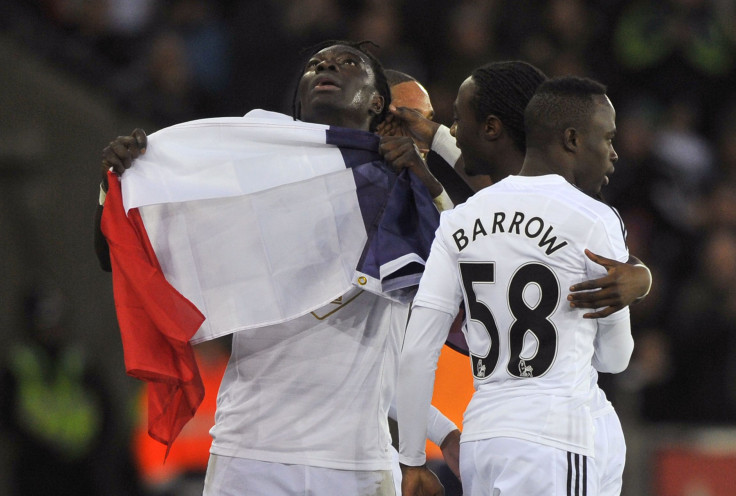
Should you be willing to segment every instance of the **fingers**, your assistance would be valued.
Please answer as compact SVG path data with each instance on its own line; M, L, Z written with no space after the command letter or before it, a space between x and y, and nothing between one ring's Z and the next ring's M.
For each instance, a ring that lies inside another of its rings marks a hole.
M140 154L144 154L147 146L147 137L145 131L139 128L135 128L131 135L135 140L138 147L140 151Z
M392 104L389 107L390 114L400 119L409 123L422 119L424 118L418 110L407 107L397 107Z
M569 290L572 292L589 291L589 290L600 289L606 287L610 284L610 279L604 276L604 277L596 279L581 282L574 285L570 286Z
M138 128L132 132L130 136L119 136L103 149L102 154L102 166L104 171L111 169L117 174L121 174L132 165L132 161L145 152L147 144L147 137L145 133L142 129Z
M598 311L584 314L582 318L588 319L592 319L603 318L608 316L619 310L624 307L616 305L614 306L608 306Z
M412 139L404 136L383 136L379 146L379 151L385 160L397 171L403 168L415 165L421 160L419 153Z
M616 264L620 262L598 255L587 249L584 250L587 257L592 261L596 263L605 267L611 266Z
M621 301L619 297L613 296L603 297L605 296L599 296L598 298L585 301L581 300L572 300L568 299L572 308L602 308L608 306L621 306Z
M401 122L394 118L394 115L388 114L384 120L377 126L376 133L381 136L393 136L403 134L402 132Z

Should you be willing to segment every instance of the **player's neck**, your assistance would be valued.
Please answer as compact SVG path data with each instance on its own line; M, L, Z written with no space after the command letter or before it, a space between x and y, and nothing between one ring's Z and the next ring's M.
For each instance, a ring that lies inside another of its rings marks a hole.
M569 180L567 170L564 160L553 153L549 153L545 150L541 150L532 148L528 148L520 170L518 175L525 176L537 176L553 174L557 174L562 176Z

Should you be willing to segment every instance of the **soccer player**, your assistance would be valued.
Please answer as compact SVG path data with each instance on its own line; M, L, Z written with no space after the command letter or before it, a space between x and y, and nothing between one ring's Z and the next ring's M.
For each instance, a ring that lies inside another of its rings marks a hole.
M465 494L569 494L569 488L596 493L600 479L593 459L595 438L591 408L598 390L591 383L591 364L601 371L619 372L627 366L633 346L626 307L597 320L581 318L585 310L566 305L561 290L583 279L603 275L604 268L579 255L587 248L622 263L629 259L621 223L614 210L592 198L608 180L617 157L611 142L615 134L615 113L602 85L587 79L565 78L543 82L526 110L526 152L521 172L479 192L465 204L443 214L412 313L402 353L398 392L398 408L405 495L421 494L424 426L405 420L420 418L430 399L436 360L459 302L464 301L468 314L466 334L472 361L476 391L465 415L460 464ZM454 132L461 150L463 138L478 139L495 123L486 121L477 126L467 93L471 90L465 82L458 95ZM465 156L466 171L491 175L489 162L471 161Z
M408 317L409 306L354 288L341 298L309 314L284 323L233 334L231 357L221 383L204 495L290 495L295 494L394 495L389 431L386 419L394 390L398 353ZM367 51L362 43L332 42L315 50L303 69L296 95L295 117L304 121L343 127L371 133L384 116L391 95L380 62ZM123 173L146 148L145 134L137 129L131 136L115 139L103 153L103 168ZM398 137L381 143L382 152L395 167L411 165L412 156L402 163L407 137ZM103 238L98 234L98 252L104 266L107 254ZM428 185L435 193L438 183Z
M458 119L451 129L424 118L412 108L402 108L393 101L390 107L392 113L379 127L387 129L403 126L405 134L432 142L432 150L440 153L447 163L456 163L455 168L464 167L463 159L446 159L447 155L460 146L464 155L469 157L470 167L485 171L493 181L520 171L525 151L525 134L523 124L523 111L536 89L547 77L532 65L519 61L491 63L476 69L463 84L455 105ZM644 297L651 286L651 274L636 257L630 257L629 263L621 263L587 252L587 256L605 267L608 273L605 277L574 285L568 298L574 306L599 310L584 314L584 318L594 318L607 315ZM626 452L624 436L618 416L602 390L597 387L597 372L591 367L591 383L597 390L596 400L590 405L596 428L597 463L601 471L600 494L620 495ZM461 141L456 144L453 134L461 134Z

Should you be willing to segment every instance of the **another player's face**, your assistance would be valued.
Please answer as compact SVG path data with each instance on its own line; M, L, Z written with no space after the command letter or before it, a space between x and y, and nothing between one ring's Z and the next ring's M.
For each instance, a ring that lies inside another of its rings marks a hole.
M427 119L432 120L434 116L434 111L428 93L425 88L415 81L408 81L391 86L391 103L397 107L406 107L418 111L421 115ZM420 150L429 150L431 143L422 142L414 138L415 143ZM392 135L405 135L404 129L397 129L390 134Z
M488 174L487 170L490 165L483 158L483 122L478 121L472 104L476 91L476 85L470 76L461 84L455 101L453 105L453 122L450 132L456 139L456 145L461 150L464 162L466 174L470 176Z
M398 107L407 107L419 111L423 117L432 120L434 116L434 111L428 94L425 88L415 81L407 81L395 85L391 88L392 104Z
M576 185L587 194L594 195L598 194L603 186L608 184L609 178L614 172L614 164L619 158L613 146L613 140L616 134L615 111L607 96L596 96L596 108L586 129L580 130L580 154L575 173Z
M365 129L375 115L381 112L384 103L375 86L375 75L369 59L360 51L346 45L334 45L321 50L309 59L299 83L298 94L301 106L301 119L307 122L330 124Z

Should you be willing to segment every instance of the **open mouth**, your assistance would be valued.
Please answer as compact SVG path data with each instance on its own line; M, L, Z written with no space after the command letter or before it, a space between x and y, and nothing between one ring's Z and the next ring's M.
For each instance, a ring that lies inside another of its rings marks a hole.
M315 85L315 89L322 90L335 90L340 88L335 82L330 79L324 78L317 81Z

